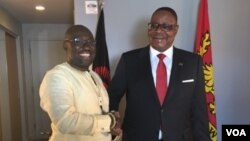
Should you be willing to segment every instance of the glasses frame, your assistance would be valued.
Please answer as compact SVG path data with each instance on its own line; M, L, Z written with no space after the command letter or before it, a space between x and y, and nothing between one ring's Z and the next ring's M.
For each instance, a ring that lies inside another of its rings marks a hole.
M69 41L70 42L75 46L95 46L96 45L96 41L94 40L84 40L80 38L76 38L72 39L66 39L63 41Z
M169 24L164 24L152 23L148 23L148 29L150 30L154 30L155 31L159 29L160 27L160 29L168 32L172 31L177 27L179 26L176 24L171 24L173 25Z

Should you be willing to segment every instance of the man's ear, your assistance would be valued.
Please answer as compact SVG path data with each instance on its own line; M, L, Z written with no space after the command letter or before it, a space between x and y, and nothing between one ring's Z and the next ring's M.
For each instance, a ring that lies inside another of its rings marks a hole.
M177 33L179 29L179 25L178 24L175 28L175 32Z
M63 45L64 50L67 50L70 46L69 42L65 41L64 40Z

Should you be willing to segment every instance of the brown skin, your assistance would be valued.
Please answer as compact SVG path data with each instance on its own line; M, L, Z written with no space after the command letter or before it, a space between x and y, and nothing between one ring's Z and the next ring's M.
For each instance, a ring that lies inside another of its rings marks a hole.
M114 115L116 119L116 123L115 127L111 130L111 134L115 136L117 136L121 135L122 131L121 126L121 120L119 112L114 112Z
M82 71L86 71L88 70L90 65L92 64L96 54L96 49L95 45L89 45L83 44L78 45L74 44L74 42L68 40L74 40L74 38L78 38L84 41L94 41L94 38L90 30L85 27L81 25L75 25L68 29L65 35L64 47L66 51L67 55L67 62L73 67L77 69Z
M178 31L178 26L176 26L170 31L166 31L159 28L155 30L152 29L148 29L148 32L149 42L152 47L160 52L164 52L166 50L170 47L171 47L174 41L176 35ZM163 11L159 11L153 14L151 18L151 23L160 24L177 25L177 22L175 18L170 12L161 10Z

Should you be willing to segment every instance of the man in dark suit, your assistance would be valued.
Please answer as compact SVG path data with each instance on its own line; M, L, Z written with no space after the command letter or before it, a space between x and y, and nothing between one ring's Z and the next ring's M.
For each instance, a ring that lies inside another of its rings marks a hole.
M201 58L196 54L179 49L173 46L173 43L179 27L177 23L177 14L172 8L166 7L161 7L154 12L148 25L149 46L124 53L122 55L108 90L110 98L110 110L118 110L120 101L124 94L126 94L126 106L124 119L122 127L123 131L123 141L209 141L208 113L204 89L204 79ZM158 54L163 54L163 65L164 75L158 77L158 64L161 59L157 58ZM158 97L159 91L163 91L163 96ZM159 86L162 90L158 90Z

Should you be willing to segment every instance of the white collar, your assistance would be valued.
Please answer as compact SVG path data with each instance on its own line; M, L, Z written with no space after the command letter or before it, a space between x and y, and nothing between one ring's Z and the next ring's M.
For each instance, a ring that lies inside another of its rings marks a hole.
M166 55L167 58L171 60L172 60L173 56L173 45L163 52L159 52L159 51L155 49L150 45L150 54L151 58L153 58L157 57L157 55L161 53L162 54Z

